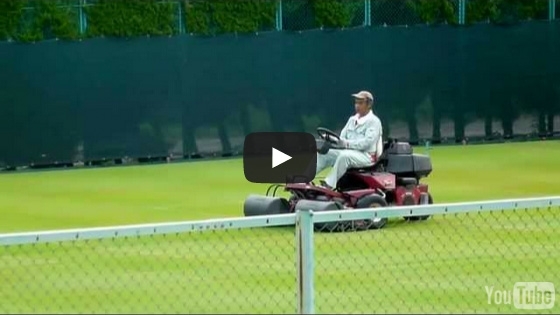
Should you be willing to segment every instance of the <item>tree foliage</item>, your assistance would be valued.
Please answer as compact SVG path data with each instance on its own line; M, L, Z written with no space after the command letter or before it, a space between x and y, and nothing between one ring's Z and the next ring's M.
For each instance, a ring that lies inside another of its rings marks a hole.
M176 7L178 4L174 1L126 0L100 0L94 5L86 7L86 11L88 23L87 36L92 37L102 36L121 37L126 37L152 35L171 35L177 32L177 26L175 21Z
M0 3L0 37L3 39L10 39L23 42L36 41L53 38L68 39L75 39L79 37L78 17L76 10L69 6L65 5L64 1L44 0L36 0L32 2L33 7L26 7L29 1L19 0L2 0Z
M363 1L341 0L311 0L311 3L317 25L322 27L333 28L350 27L354 18L359 11L360 7L363 6Z
M274 27L277 2L268 0L217 0L211 1L201 0L187 1L183 2L185 10L186 29L188 33L207 35L212 34L235 33L244 33L257 32L264 29L271 29Z
M83 6L80 13L80 0L1 0L0 5L0 40L35 41L54 38L69 39L104 36L121 37L174 35L184 31L191 34L210 35L233 33L249 33L274 30L279 1L273 0L89 0L87 6ZM364 2L360 0L282 0L282 9L284 30L299 30L322 27L329 28L342 28L362 25L364 17ZM425 23L430 24L456 24L458 20L458 0L371 0L372 24L390 24L388 25ZM548 0L467 0L466 23L484 22L501 23L530 19L547 18ZM84 26L85 33L80 32L80 22Z
M408 0L407 3L410 8L414 11L416 15L420 18L423 23L434 24L448 23L451 24L457 24L458 20L458 15L457 10L455 4L456 1L444 0Z
M0 40L4 40L15 37L18 31L18 27L23 13L22 9L24 6L24 2L20 0L4 0L0 2Z
M467 1L466 16L466 22L470 24L480 22L503 23L513 22L521 20L536 19L543 19L547 17L548 13L548 0L471 0Z

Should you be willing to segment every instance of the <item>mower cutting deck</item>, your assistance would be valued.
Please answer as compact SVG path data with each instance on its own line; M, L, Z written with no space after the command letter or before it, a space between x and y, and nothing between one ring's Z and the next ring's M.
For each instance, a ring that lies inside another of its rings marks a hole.
M427 184L420 183L421 179L427 177L432 171L431 161L429 156L414 153L409 143L390 140L384 143L383 152L375 164L369 167L349 169L338 182L334 189L329 189L314 183L292 183L280 185L271 185L264 196L258 195L250 195L244 202L244 216L269 215L292 213L300 209L312 210L316 212L346 209L368 208L394 206L406 206L432 203L433 199L429 193ZM387 222L387 218L378 218L374 220L365 220L342 222L316 223L315 228L322 231L337 231L379 229L385 226ZM319 134L323 142L318 148L318 154L325 154L329 149L334 148L329 140L338 136L331 131L324 128L318 128ZM279 188L290 193L290 198L284 198L276 195ZM408 220L426 220L430 216L404 217Z

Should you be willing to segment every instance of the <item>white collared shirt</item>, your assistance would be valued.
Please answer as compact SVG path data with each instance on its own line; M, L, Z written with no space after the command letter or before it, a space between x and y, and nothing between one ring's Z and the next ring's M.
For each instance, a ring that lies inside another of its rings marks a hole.
M382 125L380 119L370 110L365 116L361 117L357 114L350 117L340 134L341 138L347 141L349 149L352 149L373 154L376 152L378 143L382 136Z

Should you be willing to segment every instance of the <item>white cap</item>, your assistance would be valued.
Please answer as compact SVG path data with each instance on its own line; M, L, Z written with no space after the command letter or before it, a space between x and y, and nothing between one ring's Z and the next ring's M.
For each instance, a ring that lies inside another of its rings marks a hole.
M366 91L361 91L359 92L351 95L354 97L360 99L370 99L368 100L373 101L373 96L370 92Z

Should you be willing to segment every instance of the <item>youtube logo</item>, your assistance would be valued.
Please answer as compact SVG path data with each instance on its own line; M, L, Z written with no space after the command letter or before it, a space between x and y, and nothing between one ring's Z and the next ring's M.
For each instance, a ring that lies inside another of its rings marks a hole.
M254 183L282 184L287 183L305 183L310 182L315 178L317 149L315 137L309 133L297 132L258 132L249 134L245 137L243 155L243 159L244 173L247 180Z

